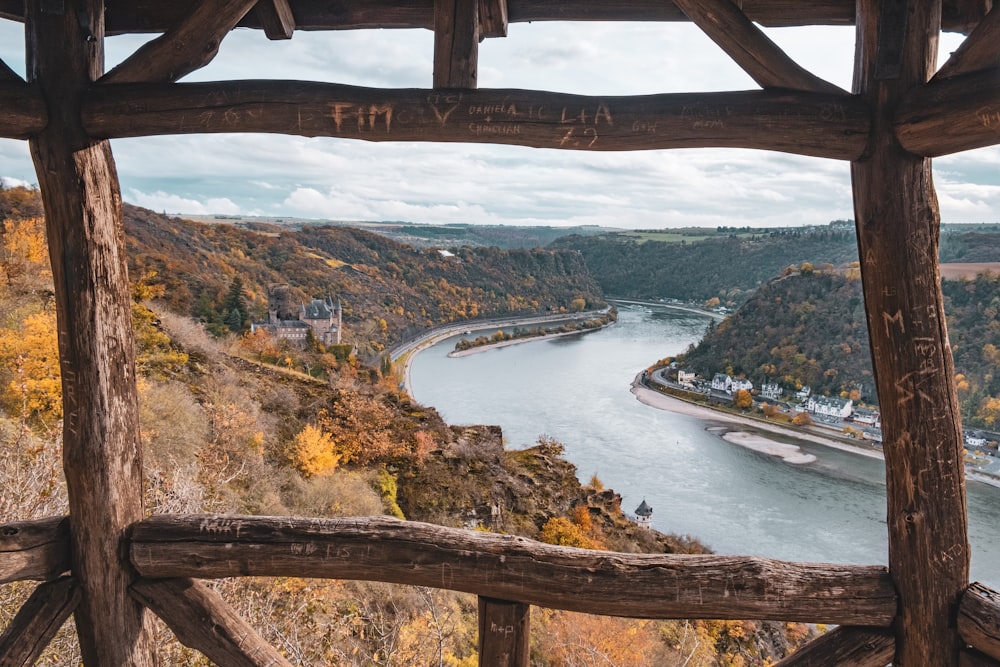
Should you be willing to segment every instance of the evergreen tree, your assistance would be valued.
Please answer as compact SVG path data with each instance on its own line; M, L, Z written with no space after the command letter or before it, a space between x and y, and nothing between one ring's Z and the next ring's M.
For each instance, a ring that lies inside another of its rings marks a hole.
M249 319L249 311L243 293L243 285L242 280L237 274L232 280L223 303L223 311L226 323L233 332L242 332Z

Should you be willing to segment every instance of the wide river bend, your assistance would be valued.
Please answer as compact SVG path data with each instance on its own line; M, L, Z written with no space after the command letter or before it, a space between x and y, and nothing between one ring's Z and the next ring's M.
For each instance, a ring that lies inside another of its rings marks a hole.
M637 372L657 359L683 351L703 335L709 317L666 307L621 308L617 325L592 333L515 345L458 358L447 357L458 337L448 338L419 353L412 361L409 380L415 400L436 407L451 424L499 424L510 448L532 445L542 433L555 438L566 445L566 456L585 483L596 473L603 483L621 494L625 511L631 512L644 498L653 509L652 526L661 531L695 536L718 553L759 555L789 560L884 565L887 561L886 505L883 461L802 441L792 441L817 459L806 465L795 465L723 440L724 432L750 429L643 406L628 390ZM1000 489L972 481L968 485L973 580L1000 587Z

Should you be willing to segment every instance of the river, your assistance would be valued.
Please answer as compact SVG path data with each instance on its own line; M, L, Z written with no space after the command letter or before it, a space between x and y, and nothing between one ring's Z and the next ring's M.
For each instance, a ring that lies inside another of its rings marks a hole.
M721 433L741 427L656 409L639 403L628 389L636 373L657 359L681 352L703 335L709 317L666 307L621 308L618 324L593 333L521 344L459 358L447 357L458 337L449 338L419 353L413 360L409 377L415 400L436 407L450 424L499 424L511 449L532 445L542 433L565 443L567 459L576 465L580 479L586 483L593 475L622 495L622 509L631 513L644 498L653 509L652 524L657 530L694 536L718 553L758 555L789 560L884 565L887 561L886 505L883 461L802 441L794 442L817 459L812 463L797 466L725 441ZM968 488L973 579L996 588L1000 585L1000 488L970 481Z

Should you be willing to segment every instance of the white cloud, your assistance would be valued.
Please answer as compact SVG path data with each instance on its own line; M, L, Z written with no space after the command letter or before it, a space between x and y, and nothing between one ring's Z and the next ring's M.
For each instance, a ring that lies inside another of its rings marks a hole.
M240 207L228 198L208 198L201 201L182 197L161 191L149 193L130 188L125 194L124 199L130 203L159 212L195 214L199 215L214 214L236 214L241 213Z
M4 176L0 176L0 185L5 188L10 188L21 187L28 188L33 185L26 181L12 177Z

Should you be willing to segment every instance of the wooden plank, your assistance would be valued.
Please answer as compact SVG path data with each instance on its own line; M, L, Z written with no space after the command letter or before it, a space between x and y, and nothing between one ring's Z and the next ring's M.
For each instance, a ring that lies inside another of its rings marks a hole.
M1000 667L1000 661L971 649L963 649L961 652L959 662L960 667Z
M841 626L822 635L777 663L774 667L883 667L892 662L894 650L895 638L890 630L883 628L848 626Z
M206 0L197 5L188 16L175 27L163 35L141 46L138 50L101 78L102 83L173 82L211 62L217 53L222 40L254 5L257 0Z
M211 588L189 579L140 580L132 584L132 594L164 620L182 644L199 651L215 663L229 667L292 667L290 663L274 648L265 641Z
M870 102L874 112L873 142L870 154L852 164L855 215L867 318L882 420L886 469L890 572L901 599L896 624L896 664L953 667L958 664L960 641L953 616L968 582L969 554L960 414L953 378L954 372L937 266L940 220L929 160L904 152L893 139L892 112L904 92L927 82L935 65L940 3L902 0L907 18L903 35L891 35L893 26L882 25L888 4L879 0L859 1L857 91ZM900 44L898 77L878 79L875 72L885 45Z
M1000 67L1000 48L996 48L1000 40L1000 4L997 4L976 27L973 31L952 54L936 74L934 80L940 80L982 70L993 69Z
M489 534L379 517L328 519L195 515L185 516L159 515L138 523L132 529L130 552L135 569L144 577L300 576L303 571L320 578L373 580L435 587L553 608L607 615L656 618L776 619L878 626L889 625L896 613L895 595L884 568L785 562L752 557L628 554L556 547L513 536Z
M478 51L479 37L478 0L435 0L434 55L433 82L434 88L452 88L475 89L477 85Z
M240 81L165 85L98 86L91 90L83 112L85 126L92 137L110 138L168 134L227 132L271 132L308 136L326 136L381 141L423 141L509 144L572 150L639 150L717 146L756 148L839 159L860 157L868 141L869 117L867 105L856 96L774 91L648 95L629 97L596 97L509 89L445 92L429 90L383 90L308 82Z
M479 21L480 39L486 38L507 37L508 21L507 0L479 0Z
M749 19L732 0L673 0L677 6L763 88L780 88L823 93L844 93L842 89L810 73L792 60Z
M484 667L527 667L529 663L530 649L530 606L522 603L494 599L480 596L478 600L478 664Z
M962 597L958 615L958 631L963 641L979 651L1000 661L1000 594L979 583L973 583Z
M254 9L255 16L260 23L268 39L273 40L291 39L295 28L295 19L288 0L259 0Z
M324 0L290 0L296 14L298 30L321 30L361 28L433 28L433 0L345 0L335 3ZM554 3L549 0L508 0L508 15L511 22L564 20L591 21L687 21L686 17L673 3L659 0L570 0ZM741 0L739 4L750 19L764 26L777 27L812 25L854 25L855 15L853 0ZM108 34L164 32L189 13L196 0L108 0ZM968 33L986 12L980 8L987 0L976 0L978 9L966 0L943 0L942 26L946 30ZM0 18L23 20L22 0L0 0ZM252 14L240 22L240 27L261 28L259 21Z
M952 78L933 81L930 85L915 88L900 101L894 123L896 135L904 149L917 155L935 157L1000 143L1000 79L997 68Z
M67 517L52 517L40 520L8 523L0 526L0 584L27 579L46 581L55 579L70 569L69 523Z
M47 108L37 85L12 82L0 82L0 137L16 139L26 139L42 130L47 123L48 117Z
M27 70L38 83L48 104L50 124L29 142L42 197L55 292L64 408L63 457L69 504L73 574L81 585L82 600L74 615L85 665L152 665L152 633L143 608L127 594L131 576L121 544L126 527L144 516L130 293L127 273L120 191L109 142L90 140L80 125L80 97L103 70L103 0L82 0L67 4L65 14L43 13L40 0L29 0L26 32Z
M80 588L72 577L64 577L57 580L39 585L18 612L0 637L0 667L32 667L79 603L81 598Z

